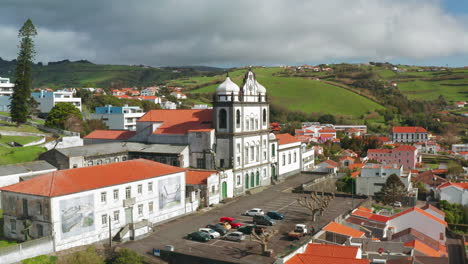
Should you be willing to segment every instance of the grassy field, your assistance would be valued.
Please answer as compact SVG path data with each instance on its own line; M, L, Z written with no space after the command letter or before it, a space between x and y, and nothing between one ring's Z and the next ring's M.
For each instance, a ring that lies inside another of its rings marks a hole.
M407 97L411 99L432 100L437 99L441 94L449 101L455 101L468 100L468 80L461 79L459 80L428 81L417 80L406 82L402 82L398 83L398 87Z
M24 145L40 139L42 137L38 136L8 136L2 135L0 138L0 143L3 143L16 142L22 145Z
M0 146L0 165L12 164L24 162L33 161L37 159L40 154L46 151L46 149L42 147L35 146L25 147L21 147L11 148Z
M284 106L291 110L299 110L307 113L312 112L321 112L325 113L346 115L359 116L375 109L382 109L382 106L364 97L342 88L321 82L304 78L292 77L275 77L274 74L283 70L280 68L256 68L254 71L259 82L267 88L267 94L273 103ZM231 79L239 85L241 85L245 69L228 73ZM209 93L214 92L218 84L213 84L191 91L194 93Z
M9 131L26 132L33 133L37 133L44 134L44 132L40 130L35 127L28 125L22 125L18 127L17 128L14 124L4 121L0 121L0 130Z

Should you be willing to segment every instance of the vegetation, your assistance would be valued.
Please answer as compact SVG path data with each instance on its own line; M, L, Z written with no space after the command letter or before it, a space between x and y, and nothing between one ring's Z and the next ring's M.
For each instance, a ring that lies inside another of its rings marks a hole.
M332 195L324 195L323 192L320 196L316 193L311 193L310 195L297 198L297 203L305 208L309 210L312 218L312 221L316 221L317 213L320 213L320 215L323 215L324 210L328 207L329 203L334 199L334 194Z
M75 128L71 126L80 125L77 123L82 123L82 116L80 110L71 103L66 103L60 102L55 105L48 114L45 124L47 127L63 129ZM79 132L81 129L81 125L79 129L72 129L70 130Z
M397 201L401 200L401 197L403 197L406 195L406 191L405 186L401 181L399 177L395 174L391 174L387 179L385 184L382 188L381 193L383 198L383 202L386 204L392 204Z
M3 210L0 209L0 226L3 228L0 228L0 248L5 247L6 247L17 244L15 241L5 239L4 237L3 230L4 219L3 216Z
M51 256L41 255L36 257L23 260L23 261L20 262L23 264L56 264L58 259L59 258L55 256Z
M340 178L336 183L337 190L341 192L352 193L356 194L356 179L351 177L349 173L347 173L344 177Z
M125 264L129 263L136 264L143 264L143 258L135 252L128 249L120 249L115 255L110 262L113 264Z
M96 249L93 247L89 247L84 251L80 251L65 257L61 260L58 262L61 264L85 264L83 263L90 264L103 264L105 263L104 258L103 258L97 254Z
M45 152L46 148L41 147L37 146L23 147L12 148L4 147L0 145L0 165L12 164L33 161L37 159L41 153Z
M2 135L0 138L0 143L3 143L16 142L22 145L24 145L40 139L42 137L38 136L10 136Z
M15 87L11 99L10 110L11 108L11 119L18 125L23 124L26 122L31 109L30 108L33 99L31 98L32 78L32 61L35 54L33 39L31 38L38 34L32 22L29 18L20 30L18 35L21 39L20 44L20 50L18 55L15 76Z
M468 225L468 207L458 204L449 202L444 200L440 200L439 202L439 206L444 213L446 214L445 219L449 224L461 224Z

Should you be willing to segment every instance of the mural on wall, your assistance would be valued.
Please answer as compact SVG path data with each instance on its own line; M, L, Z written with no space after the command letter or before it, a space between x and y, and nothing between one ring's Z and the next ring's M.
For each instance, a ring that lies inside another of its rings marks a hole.
M160 179L158 183L159 197L159 210L165 210L181 204L182 181L180 175L175 177L171 177Z
M95 195L91 194L86 196L73 198L65 200L61 200L60 202L61 224L62 238L70 237L94 230L94 223L95 219L94 214L94 196Z

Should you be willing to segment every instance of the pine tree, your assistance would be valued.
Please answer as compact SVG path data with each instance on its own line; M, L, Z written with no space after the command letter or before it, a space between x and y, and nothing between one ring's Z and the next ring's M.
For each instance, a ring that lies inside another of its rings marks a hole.
M34 25L30 19L28 19L19 31L18 37L21 38L20 45L20 50L17 59L17 63L15 75L15 86L10 105L10 109L12 121L16 123L18 126L26 122L29 114L30 114L31 92L32 84L32 61L35 55L34 43L32 37L36 36L37 32Z
M385 185L382 187L381 192L383 196L384 203L386 204L390 204L400 200L402 197L406 196L407 192L405 186L400 179L396 174L391 174L387 179Z

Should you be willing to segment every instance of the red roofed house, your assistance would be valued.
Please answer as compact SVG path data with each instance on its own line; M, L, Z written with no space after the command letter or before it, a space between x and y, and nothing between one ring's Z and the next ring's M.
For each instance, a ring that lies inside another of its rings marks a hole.
M424 142L428 141L428 131L425 129L421 127L393 127L392 130L392 138L393 142L413 143L414 142Z
M339 163L332 160L326 160L316 165L316 167L313 171L315 172L322 173L334 174L337 173L338 170L340 165Z
M387 179L390 175L394 174L400 177L401 182L405 185L406 189L409 193L413 190L411 180L410 174L404 173L402 165L394 164L390 165L367 163L361 169L360 177L357 177L356 182L356 193L366 195L374 195L378 192L380 192L382 187L385 183Z
M445 230L448 224L443 220L427 211L417 207L413 207L392 216L391 216L388 224L392 229L393 234L397 233L406 229L411 228L415 229L424 234L444 245L446 240L445 234Z
M301 154L301 142L293 136L289 134L275 134L276 138L278 141L278 162L279 174L283 178L287 177L291 175L299 173L301 170L302 157Z
M352 164L354 164L355 160L354 158L348 157L344 157L340 159L339 162L342 167L348 167Z
M189 169L186 173L186 190L194 195L199 192L201 203L206 207L212 205L218 204L220 200L220 192L219 188L220 184L219 181L219 177L216 170L199 170Z
M136 135L136 131L120 130L95 130L83 138L84 143L85 145L94 144L106 143L113 142L120 142L127 141L131 138Z
M169 95L173 96L178 99L187 99L187 96L183 93L179 91L175 91L173 92Z
M371 160L375 160L384 164L394 164L403 165L404 169L412 169L416 168L417 163L421 163L421 156L420 156L417 148L413 146L407 145L402 145L398 147L393 149L369 149L367 153L367 157Z
M468 182L462 183L457 183L447 182L437 187L437 195L440 199L441 200L445 200L451 203L453 203L460 204L464 206L468 206Z
M362 252L359 247L349 246L334 245L324 244L318 244L310 243L305 246L303 250L300 249L291 256L287 256L282 259L284 264L307 264L311 263L328 264L368 264L370 260L362 259Z
M26 236L22 233L27 222L30 227L28 232L31 237L35 239L51 235L54 241L53 252L73 247L85 245L108 239L109 231L115 239L126 240L141 236L151 231L153 224L186 214L185 169L142 159L122 162L81 168L62 170L46 174L8 186L0 188L4 221L4 235L11 239L24 240Z

